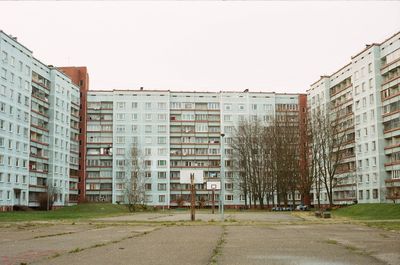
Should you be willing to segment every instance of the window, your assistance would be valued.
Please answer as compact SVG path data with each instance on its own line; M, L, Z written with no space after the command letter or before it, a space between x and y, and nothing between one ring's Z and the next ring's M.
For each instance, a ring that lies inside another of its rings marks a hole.
M127 161L124 160L116 160L116 165L121 167L125 166L125 162Z
M125 178L125 172L123 171L117 171L116 174L116 178L120 179Z
M4 155L0 155L0 165L4 164Z
M166 160L158 160L157 163L159 167L165 167L167 163L166 164Z
M8 53L5 51L3 51L2 54L1 59L3 63L7 63L8 61Z
M371 73L372 71L372 63L369 63L368 66L368 72Z
M132 102L132 109L137 109L138 105L138 103L136 102Z
M2 85L0 87L0 95L4 95L5 97L7 90L6 86Z
M152 133L152 125L145 125L145 133Z
M363 190L359 190L359 200L363 200Z
M167 129L166 125L158 125L158 133L166 133Z
M231 110L232 108L232 104L224 104L224 109L227 110Z
M121 136L117 136L119 137L116 137L116 143L120 144L125 143L125 137Z
M117 102L117 109L125 109L125 104L126 106L125 102Z
M117 125L116 127L116 131L120 133L126 132L125 131L125 125Z
M0 74L1 72L1 77L4 79L6 79L7 75L7 70L3 68L2 67Z
M208 103L208 109L219 109L219 103Z
M152 161L150 160L146 160L144 161L145 167L151 167Z
M151 144L152 142L152 137L145 137L145 143L147 144Z
M356 108L357 109L361 108L360 107L360 100L358 100L355 102Z
M152 119L152 114L148 113L146 113L145 116L145 120L147 121L151 121Z
M25 66L25 72L26 76L30 77L31 72L31 68L29 66Z
M370 144L372 145L371 150L374 151L376 150L376 142L374 141Z
M158 172L158 173L157 176L158 174L158 179L166 179L166 172Z
M152 103L150 102L146 102L145 105L145 109L150 110L152 107Z
M150 156L151 154L151 148L146 148L144 149L145 153L145 156Z
M370 190L366 190L366 199L370 199Z
M373 189L372 195L373 193L373 199L378 199L378 189Z
M118 113L117 116L117 120L125 120L125 114L121 113Z
M165 191L166 189L166 184L164 183L159 183L158 186L158 191Z
M165 195L159 195L159 202L164 203L165 201Z
M158 144L166 144L166 137L158 137Z
M232 201L233 199L233 195L225 195L225 200L228 201Z
M181 103L179 102L171 102L170 105L171 109L180 109L181 107Z
M137 133L138 131L138 125L132 125L132 131L133 133Z
M133 113L132 116L132 120L136 121L137 119L138 121L138 114L137 113Z
M151 183L146 183L145 186L145 190L147 191L151 191L152 188L151 185L152 187Z
M167 149L165 148L159 148L158 151L158 155L167 155Z
M239 110L243 111L244 109L245 111L245 105L243 104L239 104Z
M161 121L165 121L166 119L166 114L158 114L158 120Z
M167 107L166 103L164 102L159 102L158 105L158 109L165 110Z
M232 115L224 115L224 121L227 122L232 121Z

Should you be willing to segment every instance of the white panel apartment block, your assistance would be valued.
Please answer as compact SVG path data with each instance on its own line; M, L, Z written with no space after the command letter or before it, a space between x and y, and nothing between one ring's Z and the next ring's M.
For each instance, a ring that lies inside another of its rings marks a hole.
M0 31L0 210L9 210L14 205L22 205L27 206L29 201L29 173L28 169L29 163L29 138L30 116L31 90L31 82L32 52L20 44L13 38Z

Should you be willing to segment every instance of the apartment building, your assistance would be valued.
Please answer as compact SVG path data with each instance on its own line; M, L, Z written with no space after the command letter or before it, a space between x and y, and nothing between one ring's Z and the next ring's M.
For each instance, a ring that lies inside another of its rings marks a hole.
M104 201L111 202L113 197L112 189L113 179L113 169L112 165L113 161L113 157L112 153L113 147L113 93L103 91L98 93L88 92L87 99L87 109L86 160L85 192L87 201Z
M365 49L351 57L351 62L329 76L323 76L307 90L309 112L311 116L318 112L326 112L335 113L346 136L346 143L343 150L344 154L337 171L333 200L338 204L346 204L355 201L362 203L370 203L385 202L390 199L399 199L396 170L396 132L399 126L395 123L398 118L396 91L398 87L397 79L399 75L396 64L400 57L400 32L380 44L367 45ZM322 203L328 203L326 192L322 192L320 199ZM315 203L317 198L313 198Z
M9 36L0 30L1 75L0 112L0 207L4 210L10 210L16 205L35 207L48 200L48 193L54 200L54 206L62 206L71 204L74 200L70 197L78 180L70 174L70 170L77 170L79 161L78 147L79 121L78 115L80 100L79 88L71 82L71 79L55 67L46 65L33 57L32 52L19 43L16 38Z
M30 155L29 151L30 139L31 87L32 73L32 51L31 51L19 43L13 38L0 31L0 210L8 210L12 209L13 205L28 205L29 199L29 161Z
M376 66L376 71L380 71L380 84L377 82L375 83L380 85L380 89L382 104L382 114L384 141L385 149L384 147L385 162L384 167L388 177L384 179L386 191L386 200L400 202L400 151L399 147L400 139L400 118L399 114L400 106L400 32L380 44L379 50L380 52L380 57Z
M225 189L224 200L225 205L232 207L244 204L244 199L239 190L238 182L234 181L236 172L232 170L231 163L232 150L230 146L235 128L240 121L251 120L271 121L278 115L289 114L304 122L306 106L305 95L291 94L240 92L177 92L162 90L135 90L88 91L87 138L87 157L86 200L92 201L126 202L126 186L132 173L130 153L133 147L138 148L142 165L147 204L160 207L168 207L188 204L190 200L190 185L180 183L180 173L186 170L202 170L205 183L196 184L196 200L204 205L211 205L211 191L206 189L206 182L223 180ZM221 200L218 192L215 200ZM296 199L300 202L300 195Z
M70 164L72 164L70 171L70 177L75 180L73 185L70 184L70 197L69 199L70 203L75 202L81 202L85 201L86 193L86 155L87 113L87 93L89 89L89 75L86 67L59 67L58 69L71 78L71 81L75 84L79 86L80 92L80 100L79 109L77 102L73 103L71 106L71 125L74 125L74 141L71 147L71 153L78 154L79 161L78 162L78 166L76 169L76 161L71 159ZM76 143L77 138L79 145L79 153L76 152ZM76 123L79 122L79 130L77 131Z

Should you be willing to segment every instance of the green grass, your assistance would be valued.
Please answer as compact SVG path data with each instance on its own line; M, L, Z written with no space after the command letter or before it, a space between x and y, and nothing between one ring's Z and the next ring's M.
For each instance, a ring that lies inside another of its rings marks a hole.
M130 213L126 206L122 205L116 205L108 203L86 203L75 206L64 207L56 210L50 211L46 211L6 212L0 213L0 222L25 221L54 220L66 220L87 219L120 215Z
M387 230L396 230L400 231L400 221L396 221L394 222L366 222L365 224L370 227L379 228Z
M332 212L334 216L346 217L357 220L387 220L400 219L400 204L359 204L341 208L337 209Z

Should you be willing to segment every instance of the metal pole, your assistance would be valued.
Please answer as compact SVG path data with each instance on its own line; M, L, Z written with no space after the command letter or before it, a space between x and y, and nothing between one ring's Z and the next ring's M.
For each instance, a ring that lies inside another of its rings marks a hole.
M191 180L191 221L195 221L195 194L194 177L194 173L192 173L190 174Z
M212 214L214 214L215 208L215 188L213 188L212 191Z
M226 135L223 133L221 133L221 169L220 173L221 177L221 196L219 196L223 198L220 198L221 204L221 220L224 221L224 204L225 187L224 164L224 158L223 160L224 152L224 148L223 137Z

